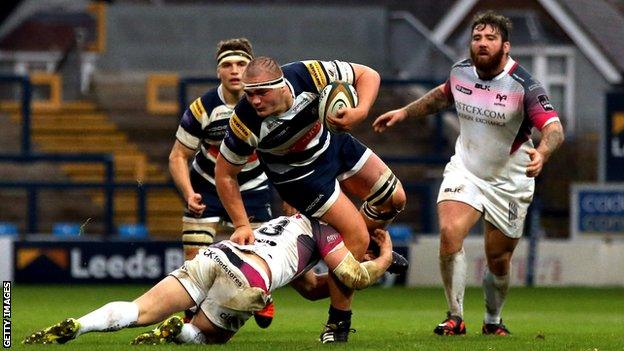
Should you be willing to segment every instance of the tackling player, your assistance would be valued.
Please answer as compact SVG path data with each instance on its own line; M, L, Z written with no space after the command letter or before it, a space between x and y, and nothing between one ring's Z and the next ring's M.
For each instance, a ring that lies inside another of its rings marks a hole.
M463 242L470 229L482 216L485 220L485 249L487 268L483 281L486 310L482 334L508 335L509 331L502 322L501 313L508 289L511 257L524 229L524 220L534 192L534 178L539 175L544 164L564 140L563 129L543 87L521 66L509 56L511 22L505 17L491 11L475 16L471 27L470 58L455 64L446 83L432 90L416 101L400 109L390 111L378 117L373 124L375 131L381 132L406 118L420 118L449 107L454 103L460 123L460 134L456 143L455 154L447 164L437 200L440 232L440 268L449 310L446 319L433 330L438 335L457 335L466 333L463 317L463 305L466 275L466 265ZM532 126L541 131L542 137L538 147L534 148L530 135Z
M158 344L170 342L202 344L207 343L225 343L238 331L253 312L263 308L270 293L294 280L314 280L314 273L310 270L320 259L324 260L330 270L343 284L352 289L364 289L379 279L392 262L392 245L388 232L378 229L371 237L381 247L379 256L362 264L356 260L343 243L341 235L334 229L313 219L298 214L288 217L280 217L270 221L255 230L255 242L244 246L228 240L211 245L161 281L146 293L132 302L111 302L78 319L70 318L30 335L22 343L29 344L65 343L85 333L97 331L115 331L126 327L143 326L159 322L174 313L196 306L200 310L190 323L183 323L180 317L175 316L167 319L154 330L140 335L134 339L133 344Z
M340 61L299 61L280 67L274 59L260 56L249 63L243 75L243 81L246 98L241 100L236 107L220 150L215 171L217 191L236 228L231 240L242 244L252 242L254 238L237 179L249 156L256 153L269 179L284 200L305 215L324 221L341 233L349 250L360 261L369 244L369 234L377 228L383 228L395 218L405 206L406 198L401 183L381 159L348 133L331 134L319 120L318 109L318 93L331 82L339 80L354 84L360 102L357 107L339 110L336 116L328 116L328 122L341 131L347 131L365 119L377 95L380 81L379 73L366 66ZM330 276L329 283L331 301L327 326L320 336L322 343L347 341L350 328L352 291L345 290ZM364 200L360 212L342 190ZM397 255L395 268L407 269L407 260Z

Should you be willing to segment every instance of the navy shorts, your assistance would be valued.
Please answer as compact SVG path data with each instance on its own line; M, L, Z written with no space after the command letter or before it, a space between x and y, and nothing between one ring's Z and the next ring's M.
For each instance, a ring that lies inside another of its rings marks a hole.
M219 217L231 223L230 218L222 204L219 198L215 187L194 170L192 168L190 172L191 183L194 190L202 196L202 202L207 207L199 218ZM269 188L265 188L258 190L253 190L245 191L241 193L246 212L251 222L265 222L272 219L271 206L271 192ZM184 214L185 217L197 218L193 214L189 213L187 208Z
M340 192L338 178L348 172L355 173L362 167L371 150L348 133L340 134L331 134L332 139L328 149L313 162L303 167L308 168L314 172L303 178L274 185L280 197L305 215L316 218L322 217L336 200Z

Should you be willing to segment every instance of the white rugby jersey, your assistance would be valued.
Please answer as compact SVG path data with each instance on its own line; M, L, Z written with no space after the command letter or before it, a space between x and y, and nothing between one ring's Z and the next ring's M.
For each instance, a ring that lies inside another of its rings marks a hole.
M199 98L193 101L184 113L176 133L177 140L188 148L195 150L200 148L200 152L196 154L192 163L193 169L214 186L215 185L214 172L216 161L219 151L219 147L225 135L227 126L234 111L233 106L228 106L225 102L222 91L223 87L219 85L218 87L209 91ZM252 153L249 157L245 159L247 163L239 175L238 179L241 191L267 189L268 185L267 177L262 170L256 155Z
M251 245L239 245L230 241L222 241L221 243L235 247L242 251L253 252L265 260L271 272L272 279L270 290L271 291L288 284L293 280L310 269L321 259L334 250L344 245L341 235L331 227L320 223L315 220L310 221L307 217L299 214L289 217L279 217L268 222L254 230L255 243Z
M269 116L265 118L259 117L249 102L244 98L238 103L229 124L226 137L221 145L220 152L227 161L233 164L242 164L256 150L270 179L276 184L302 178L312 173L308 165L318 158L329 146L331 135L319 121L318 110L318 100L319 92L330 83L338 80L354 84L355 73L350 63L339 61L312 61L299 61L282 66L285 81L293 97L293 103L289 110L278 116Z
M504 180L523 176L530 159L524 150L533 146L530 136L532 126L540 130L546 125L559 120L558 116L541 84L537 81L521 66L510 57L503 71L491 80L483 80L478 77L476 70L470 59L456 63L453 67L444 88L445 94L454 102L460 122L460 134L456 142L454 158L458 158L469 171L479 178L490 181Z

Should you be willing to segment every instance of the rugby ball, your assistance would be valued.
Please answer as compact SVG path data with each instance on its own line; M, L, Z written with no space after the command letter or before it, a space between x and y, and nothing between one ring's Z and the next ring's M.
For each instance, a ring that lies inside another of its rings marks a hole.
M332 132L335 133L339 132L327 123L326 122L326 116L335 114L339 110L345 108L352 108L357 106L358 102L357 94L355 88L349 83L341 81L335 81L323 88L319 97L319 121L324 124L327 129Z

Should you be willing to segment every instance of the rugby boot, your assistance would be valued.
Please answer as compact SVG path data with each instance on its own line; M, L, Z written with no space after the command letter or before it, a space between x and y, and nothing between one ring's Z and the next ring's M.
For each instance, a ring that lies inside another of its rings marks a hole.
M324 328L323 332L320 334L319 341L324 344L328 343L343 342L348 342L348 337L350 332L355 332L355 329L350 328L350 322L346 321L341 321L337 323L327 323Z
M458 316L451 316L449 312L447 312L447 318L441 323L436 326L434 330L433 330L435 334L440 335L462 335L466 334L465 324L462 318Z
M407 259L400 254L392 250L392 264L388 267L387 272L395 274L402 274L406 273L409 267L409 263ZM368 249L372 251L374 255L378 257L380 252L379 247L372 239L369 244L369 248Z
M390 266L388 267L387 272L395 274L405 274L407 271L409 267L409 263L407 259L400 254L394 251L392 253L392 262Z
M34 333L23 340L22 344L51 344L55 342L61 344L63 344L75 338L80 328L80 324L76 319L68 318L54 325Z
M257 324L261 328L268 328L272 322L274 317L275 307L271 297L265 306L262 310L254 312L254 318Z
M482 327L482 334L485 335L509 336L512 334L509 331L503 323L501 318L500 323L496 324L494 324L484 323Z
M148 332L139 335L130 343L133 345L156 345L176 342L177 337L181 331L184 323L182 318L178 316L172 316L164 321L154 329Z

